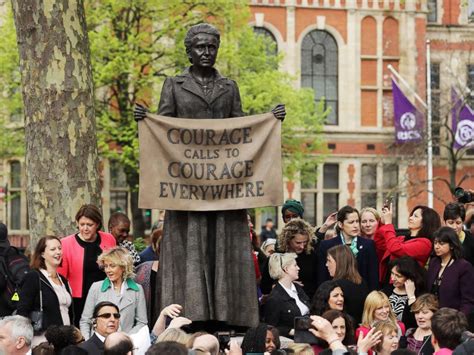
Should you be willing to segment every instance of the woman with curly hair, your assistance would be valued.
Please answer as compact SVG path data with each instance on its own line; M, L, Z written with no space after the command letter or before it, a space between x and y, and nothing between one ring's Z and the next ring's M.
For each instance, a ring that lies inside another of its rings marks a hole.
M260 323L257 327L253 328L249 328L245 334L241 346L243 354L252 353L264 353L266 352L271 353L280 347L276 345L276 340L272 331L275 328L264 323Z
M80 330L86 339L90 338L93 321L93 311L96 304L102 301L108 301L118 306L120 313L108 315L120 318L120 329L128 334L133 334L139 331L142 327L147 325L147 314L145 296L142 286L136 283L133 279L133 259L128 250L120 247L115 247L104 252L99 256L98 261L99 266L104 269L107 276L104 280L93 283L88 293L83 313L80 322Z
M298 280L307 295L311 298L314 294L316 290L316 255L313 246L313 242L314 228L307 222L300 218L293 218L284 227L281 233L278 237L276 251L280 253L295 253L297 257L296 262L300 270ZM263 270L261 285L262 293L269 294L274 283L269 276L268 264Z
M404 256L391 262L390 266L391 274L391 285L386 287L383 291L386 293L389 298L390 304L398 320L402 321L407 328L416 327L416 321L413 314L410 310L410 306L416 301L417 297L426 292L425 279L426 271L412 257Z
M312 301L310 312L311 315L316 315L321 316L325 312L332 309L335 310L343 311L344 305L344 294L338 282L330 280L332 281L327 281L320 285L315 294Z

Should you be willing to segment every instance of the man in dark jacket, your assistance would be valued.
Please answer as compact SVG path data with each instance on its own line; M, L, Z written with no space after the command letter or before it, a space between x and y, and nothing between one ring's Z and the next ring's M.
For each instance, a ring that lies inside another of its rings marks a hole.
M107 336L118 331L120 320L120 314L118 306L111 302L104 301L97 304L93 312L93 324L94 334L86 341L78 345L83 349L87 350L89 354L94 355L99 354L103 354L104 348L104 343Z

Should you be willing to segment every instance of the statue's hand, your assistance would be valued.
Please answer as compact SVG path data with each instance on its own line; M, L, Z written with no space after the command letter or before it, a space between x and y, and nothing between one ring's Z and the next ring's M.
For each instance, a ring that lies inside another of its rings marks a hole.
M135 103L135 105L133 113L135 121L137 121L137 122L142 120L147 116L145 115L149 112L148 108L138 103Z
M271 111L274 115L276 119L283 121L285 118L286 114L285 105L283 104L279 104L275 106Z

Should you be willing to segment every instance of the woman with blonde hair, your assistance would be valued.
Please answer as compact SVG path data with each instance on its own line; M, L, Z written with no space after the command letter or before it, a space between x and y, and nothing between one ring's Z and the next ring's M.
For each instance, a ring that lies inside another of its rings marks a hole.
M394 325L398 330L398 335L400 336L405 334L405 327L403 323L398 321L390 305L388 297L386 294L380 291L371 291L365 301L361 325L360 327L356 329L356 339L362 333L365 337L372 327L374 327L375 323L381 321L388 321L394 324Z
M394 351L398 349L399 343L399 337L398 327L389 320L379 321L375 324L376 331L380 331L382 333L382 337L380 342L372 348L376 353L378 355L390 355Z
M296 218L290 220L284 227L278 238L276 252L281 253L296 253L296 262L300 270L298 279L304 290L307 295L312 298L316 290L317 265L316 254L314 251L313 243L314 229L309 223L300 218ZM270 278L268 267L264 267L261 282L261 289L263 294L269 294L274 283Z
M292 343L288 345L287 349L289 349L293 352L292 353L300 355L314 355L315 353L313 350L313 349L310 344L302 343Z
M361 321L363 308L365 300L369 292L367 285L358 272L357 262L349 247L344 245L337 245L328 249L326 260L326 266L331 277L335 280L337 280L344 294L351 296L345 298L344 307L346 313L353 317L355 324L359 324Z
M93 283L88 293L83 313L80 322L80 329L86 340L91 336L91 332L94 306L99 302L104 301L108 301L117 305L120 312L119 314L121 331L131 334L138 332L142 327L147 325L147 316L145 296L142 286L136 283L133 279L133 259L128 250L120 247L115 247L104 252L99 256L98 261L100 267L103 268L107 276L104 280Z
M369 207L364 207L360 212L360 216L361 236L369 239L373 239L376 232L379 226L381 219L379 212L375 208Z
M294 336L294 318L298 316L303 316L309 314L309 299L302 288L295 282L299 277L299 268L296 262L297 257L295 253L288 253L284 254L276 253L269 258L269 271L272 278L278 281L272 290L266 303L263 309L265 322L276 327L283 336Z
M157 337L156 343L167 341L172 341L177 342L184 345L187 345L188 341L190 340L191 336L182 330L178 328L168 328Z

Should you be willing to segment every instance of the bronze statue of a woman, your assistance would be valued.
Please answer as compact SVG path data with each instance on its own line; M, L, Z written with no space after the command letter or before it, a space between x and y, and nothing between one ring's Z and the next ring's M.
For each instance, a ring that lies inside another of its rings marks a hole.
M184 306L182 315L194 321L216 321L235 326L257 326L259 319L256 280L246 211L242 210L193 212L183 211L166 211L164 223L163 238L160 250L161 307L176 303ZM242 109L238 86L234 81L220 75L214 67L220 43L220 34L216 28L208 24L199 24L190 28L184 41L187 55L192 65L179 75L167 78L164 83L161 95L158 114L164 116L187 118L227 118L244 116ZM279 105L272 110L277 119L285 119L285 105ZM146 108L137 104L134 113L136 120L143 119L146 114Z

